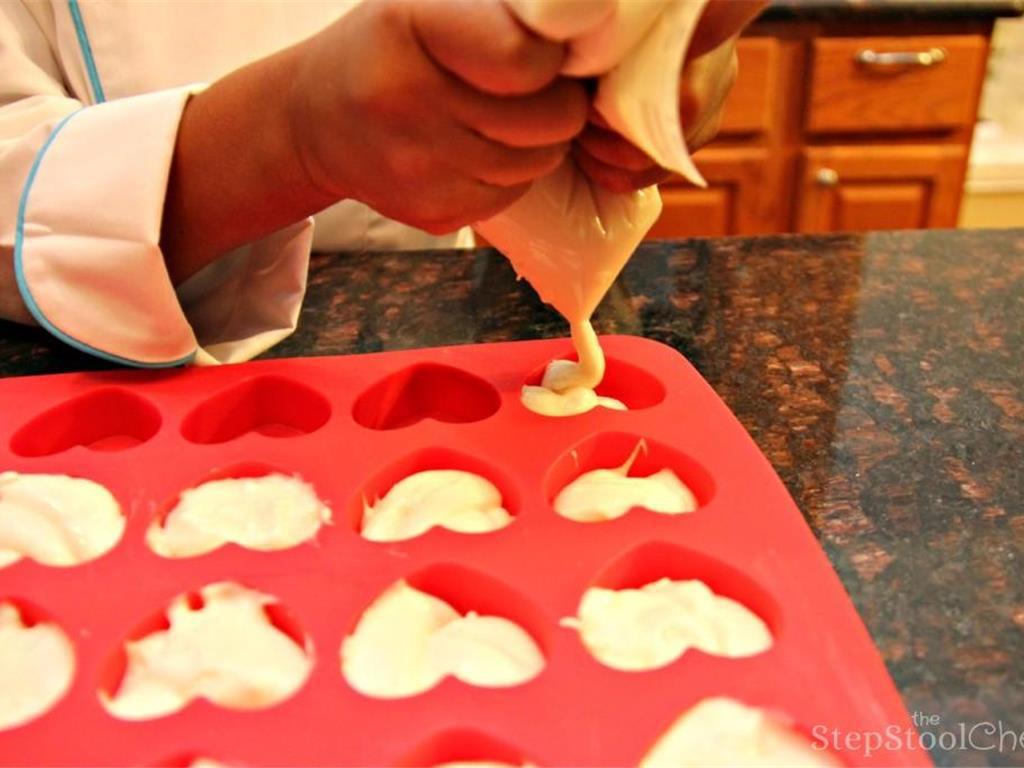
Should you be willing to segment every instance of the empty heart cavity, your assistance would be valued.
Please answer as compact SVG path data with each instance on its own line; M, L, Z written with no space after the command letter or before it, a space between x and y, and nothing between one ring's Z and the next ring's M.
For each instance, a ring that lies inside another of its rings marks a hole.
M488 464L474 457L445 448L430 448L410 455L392 465L368 482L361 490L350 511L355 527L364 538L376 541L392 541L410 539L438 527L462 533L483 533L495 531L512 523L518 506L515 484Z
M630 434L615 432L591 436L564 453L549 470L545 482L545 491L556 513L579 522L603 522L623 516L632 509L639 508L663 514L680 514L694 511L708 502L713 494L713 482L709 474L693 459L658 442Z
M259 464L237 465L214 473L205 481L183 492L149 527L146 538L151 549L159 555L170 558L192 557L204 554L229 543L257 551L272 551L293 547L316 536L321 526L330 522L331 512L312 486L296 476Z
M576 616L562 621L563 625L577 630L584 645L599 662L612 668L635 671L659 668L674 661L691 648L716 656L741 657L762 653L771 647L777 611L774 601L749 578L721 562L671 544L654 541L634 549L609 566L583 594Z
M526 767L531 765L521 751L498 739L474 729L456 728L439 733L429 738L395 764L401 768L502 768Z
M41 612L23 603L0 598L0 732L20 726L45 714L61 699L70 687L74 675L75 659L73 646L63 630Z
M666 390L661 381L652 374L627 362L609 357L600 383L593 389L574 387L558 392L557 382L563 371L569 369L578 358L574 353L562 359L553 361L533 371L524 383L521 399L526 408L543 416L575 416L600 407L615 410L639 410L653 407L665 399Z
M341 644L341 673L352 687L365 695L380 698L408 697L428 690L450 675L467 684L484 687L504 687L522 684L539 674L545 662L536 630L544 625L528 602L496 580L459 566L435 566L391 585L366 609L353 631Z
M295 437L315 432L327 422L331 414L331 406L325 397L305 384L281 376L261 376L238 383L213 396L192 410L181 424L181 434L190 442L201 444L219 444L233 440L251 432L268 437L281 438Z
M47 566L72 566L95 559L112 549L121 538L125 525L125 520L118 502L104 486L90 480L54 474L24 474L3 471L0 475L0 569L25 557Z
M312 667L311 648L302 631L275 598L229 581L206 585L200 591L176 596L166 613L160 614L141 625L114 655L106 670L99 696L110 714L125 720L142 720L164 716L180 710L196 698L203 698L218 706L242 710L268 707L289 697L302 686Z
M468 423L480 421L493 415L500 406L500 398L495 388L484 380L470 373L451 366L433 363L420 363L395 372L373 385L359 396L354 405L352 414L355 421L365 427L376 430L388 430L406 427L427 419L450 423Z
M128 449L148 441L158 432L162 421L158 409L143 397L123 389L111 387L96 390L60 404L38 415L22 426L11 439L11 450L21 457L39 457L57 454L77 446L96 451L118 451Z
M714 697L701 700L681 715L657 741L639 763L641 768L707 768L711 766L734 768L745 766L784 766L829 767L843 765L834 755L814 744L781 716L726 697Z

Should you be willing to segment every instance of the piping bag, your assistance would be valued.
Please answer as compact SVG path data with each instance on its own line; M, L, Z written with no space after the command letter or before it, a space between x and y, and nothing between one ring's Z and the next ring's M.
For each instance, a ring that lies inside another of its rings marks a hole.
M661 199L656 185L629 193L613 193L591 181L570 156L553 172L535 181L527 193L499 215L472 226L510 260L519 277L527 279L543 299L568 319L579 362L554 361L545 372L542 387L555 393L598 386L604 375L605 360L589 318L636 248L661 213ZM679 76L693 33L708 0L504 0L520 21L537 35L569 45L563 75L598 79L593 107L610 126L661 165L702 187L706 186L687 149L679 119Z

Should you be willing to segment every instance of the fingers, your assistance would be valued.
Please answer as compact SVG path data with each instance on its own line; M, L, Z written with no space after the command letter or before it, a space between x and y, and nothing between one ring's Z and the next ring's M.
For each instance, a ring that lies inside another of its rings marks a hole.
M710 0L703 13L693 36L687 55L687 59L697 58L719 46L729 38L739 34L768 4L768 0Z
M566 55L565 46L537 36L520 23L500 0L448 0L444 2L413 2L408 6L413 32L428 55L440 66L464 82L487 93L504 95L530 93L545 87L556 78Z
M562 162L569 149L568 142L541 147L531 147L521 148L509 147L466 130L460 141L451 154L452 165L468 177L494 186L511 187L530 182L555 170Z
M430 200L425 200L402 218L407 223L436 235L450 233L464 226L493 217L513 203L529 190L530 182L508 187L492 185L482 181L459 180L435 189Z
M591 179L610 191L618 193L629 192L663 182L671 176L670 172L656 165L640 171L633 171L607 164L596 158L578 145L573 147L573 156L579 167Z
M665 181L671 176L670 172L660 167L648 156L617 133L596 123L592 116L592 121L574 143L573 156L580 168L594 181L613 192L628 192Z
M576 81L560 77L541 91L527 95L497 97L474 91L467 86L454 88L459 92L449 100L449 107L456 119L483 136L513 147L535 147L565 142L576 136L582 130L587 118L588 102L584 87Z
M643 152L614 131L590 123L576 140L579 146L594 158L607 165L634 172L646 171L656 166L654 161Z

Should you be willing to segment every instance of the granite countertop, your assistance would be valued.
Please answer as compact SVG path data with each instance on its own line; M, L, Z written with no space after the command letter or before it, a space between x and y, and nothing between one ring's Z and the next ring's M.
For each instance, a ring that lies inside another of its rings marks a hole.
M788 486L856 603L912 713L938 719L921 727L937 735L984 722L1017 734L1017 751L990 751L980 730L973 749L935 750L936 761L945 765L1024 765L1024 425L1024 230L746 238L649 243L642 246L595 316L600 332L640 334L675 347L694 363L746 426ZM344 354L436 345L561 336L567 328L493 250L315 256L300 329L268 356ZM65 371L103 365L63 348L41 331L0 323L0 376Z
M874 18L896 20L925 20L989 18L1024 14L1024 0L770 0L770 4L760 18L767 20L790 19L824 20L829 19Z

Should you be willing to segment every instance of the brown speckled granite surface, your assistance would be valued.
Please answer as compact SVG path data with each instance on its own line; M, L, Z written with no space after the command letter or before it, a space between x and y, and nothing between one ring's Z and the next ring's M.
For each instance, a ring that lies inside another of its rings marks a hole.
M745 424L791 490L860 610L912 712L940 720L921 729L947 739L966 737L972 726L991 723L996 732L974 730L975 749L935 749L934 756L941 765L1024 765L1024 236L1024 231L937 232L665 242L643 245L596 315L599 331L643 335L672 345L690 358ZM536 298L494 251L316 256L300 330L270 353L275 356L342 354L423 346L565 335L565 324ZM44 333L0 323L0 376L98 367L49 340ZM1005 751L987 750L1002 735Z
M769 7L764 12L761 18L773 20L780 19L837 20L850 19L929 20L982 19L1003 16L1014 16L1024 14L1024 0L771 0Z

